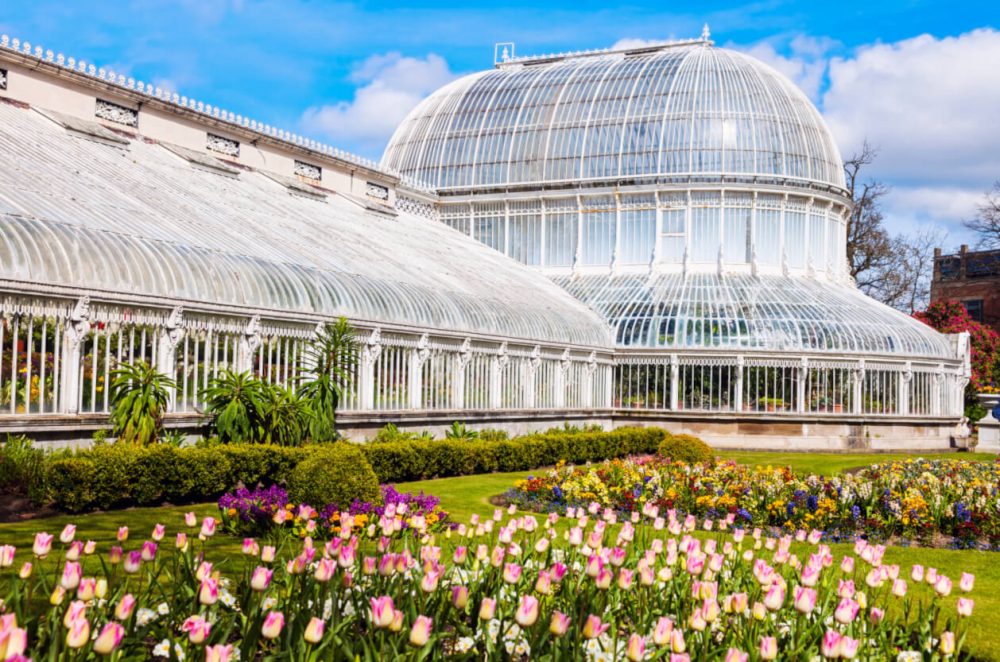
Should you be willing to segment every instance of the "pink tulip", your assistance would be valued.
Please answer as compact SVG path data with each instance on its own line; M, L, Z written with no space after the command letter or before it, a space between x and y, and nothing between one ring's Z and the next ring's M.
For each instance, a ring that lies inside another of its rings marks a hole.
M16 549L13 545L4 545L0 547L0 567L9 567L13 566Z
M959 585L960 589L964 592L969 592L973 590L975 576L971 574L963 572L961 576Z
M643 637L638 634L634 633L627 639L626 656L631 662L639 662L645 658L646 650L646 643Z
M551 618L549 629L549 631L553 636L560 637L564 636L568 630L571 619L560 611L554 611Z
M675 628L671 634L671 640L670 644L672 652L676 654L684 653L686 649L686 643L683 631L679 628ZM671 660L674 660L675 656L671 656ZM684 659L688 659L686 655Z
M141 568L142 556L141 551L135 550L127 553L124 560L123 567L124 571L128 574L137 574Z
M839 657L840 649L841 634L832 630L827 630L824 635L821 644L821 653L824 657L831 658L835 658Z
M165 525L157 523L152 531L151 538L155 541L159 542L165 537L166 529Z
M814 589L797 586L794 591L794 599L793 603L796 610L804 614L810 614L814 609L817 602L817 593Z
M274 546L268 546L266 545L261 548L261 561L265 563L270 563L274 561L276 555L276 551Z
M845 574L849 574L853 573L854 569L854 558L849 556L845 556L842 560L841 565L841 569Z
M778 584L774 584L769 589L763 600L764 605L771 611L776 611L780 609L784 602L786 593L784 587Z
M522 627L526 628L532 626L537 620L539 613L539 603L537 599L530 595L522 595L517 609L515 613L515 621Z
M211 623L202 617L195 615L187 618L183 623L181 627L181 632L187 632L190 642L199 645L205 642L209 635L211 630Z
M72 524L67 524L64 528L60 534L60 542L64 544L68 544L73 541L76 531L76 525Z
M65 559L72 561L76 561L80 558L83 547L83 542L75 541L69 544L65 553Z
M513 563L506 563L504 567L503 576L504 581L511 584L517 583L520 579L522 572L521 566Z
M60 585L67 590L73 590L79 585L82 574L82 569L79 563L75 562L69 561L64 566L60 581Z
M602 623L600 617L590 614L587 618L582 631L583 636L588 639L596 639L609 629L610 624Z
M86 617L82 616L74 620L67 626L66 644L68 648L75 649L79 649L89 643L90 637L90 624Z
M331 581L335 574L337 569L337 564L331 559L322 558L318 561L314 573L314 577L317 582L324 583Z
M924 567L918 564L914 564L911 569L911 579L915 582L919 582L923 581L924 575Z
M859 609L858 603L849 598L842 598L835 611L834 617L837 622L844 624L848 624L853 622L857 616Z
M275 611L270 611L266 616L261 627L261 635L266 639L273 640L279 637L283 628L285 621L283 613Z
M964 598L959 598L957 604L957 611L960 616L967 617L972 615L974 603L972 599Z
M934 589L940 596L945 597L949 595L952 590L952 581L947 577L941 574L934 585Z
M749 658L749 654L734 648L729 648L727 654L725 658L725 662L748 662Z
M0 658L10 661L17 662L30 662L29 659L22 657L27 648L27 629L17 627L13 619L9 622L5 622L0 630Z
M900 598L905 597L908 588L905 580L901 579L897 579L893 582L892 591L893 595Z
M386 595L376 598L371 598L370 601L372 613L372 623L377 628L387 628L392 624L395 611L395 607L392 598Z
M820 568L811 565L807 565L802 568L801 581L802 585L808 587L815 587L818 582L820 574Z
M33 546L33 552L36 557L44 558L51 551L53 536L44 532L36 533Z
M952 655L955 651L955 632L947 631L942 633L940 638L939 649L943 655L948 656Z
M95 597L97 585L97 578L89 577L87 578L81 578L78 586L77 595L78 599L87 602L91 600Z
M244 538L241 551L243 555L252 556L258 556L260 549L258 542L253 538Z
M479 614L479 619L486 621L493 619L496 611L496 600L488 597L483 597L481 604Z
M418 615L411 629L409 639L410 644L416 647L423 647L428 643L432 630L433 620L425 615Z
M765 636L760 640L760 656L762 660L768 660L768 661L777 659L777 638Z
M119 621L124 621L130 618L136 605L136 599L130 594L125 594L119 601L115 609L115 616Z
M452 603L454 607L460 610L464 610L468 603L469 595L469 591L468 587L459 585L460 586L453 586L452 591Z
M186 550L188 542L187 534L179 531L176 535L175 543L175 547L179 550L183 551Z
M117 540L120 542L124 542L128 539L129 531L129 526L120 526L117 532Z
M218 580L211 577L205 577L200 584L199 595L199 600L201 604L208 605L214 605L218 600L219 595L218 586Z
M311 644L317 644L322 640L325 629L325 625L324 621L316 617L312 617L307 625L303 636L304 636L305 641Z
M214 536L216 529L216 520L212 517L205 517L202 522L200 533L200 537L208 538Z
M220 644L206 647L205 651L206 655L206 662L231 662L233 659L233 644L228 644L226 645Z
M142 560L149 562L153 561L156 557L158 546L155 542L149 541L145 541L142 546L141 551L141 556Z
M269 587L273 574L273 570L258 565L253 572L251 577L250 586L252 590L259 592L265 591Z
M611 582L613 575L612 571L608 568L601 568L598 573L597 577L595 579L595 586L600 590L606 590L610 588Z
M853 598L855 591L855 586L853 581L849 581L839 580L837 594L840 598Z
M841 639L839 643L838 650L840 658L845 659L852 659L856 657L860 642L860 641L845 635Z
M699 554L693 554L687 557L686 568L688 573L694 576L698 576L702 574L704 568L705 558Z
M872 623L879 623L883 619L885 614L884 610L873 606L870 610L869 616Z

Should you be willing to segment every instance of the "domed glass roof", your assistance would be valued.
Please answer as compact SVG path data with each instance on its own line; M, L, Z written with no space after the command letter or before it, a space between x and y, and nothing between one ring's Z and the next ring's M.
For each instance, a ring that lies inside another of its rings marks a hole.
M693 274L662 274L651 277L634 275L557 277L552 279L600 313L615 329L617 346L631 349L728 350L821 353L952 360L954 355L948 338L926 325L866 296L854 288L814 279L772 276Z
M522 185L653 179L660 181L714 178L762 179L842 189L844 185L841 156L822 118L806 96L781 74L754 58L702 42L655 49L504 64L495 69L466 76L437 91L418 106L397 129L384 154L382 164L441 190Z

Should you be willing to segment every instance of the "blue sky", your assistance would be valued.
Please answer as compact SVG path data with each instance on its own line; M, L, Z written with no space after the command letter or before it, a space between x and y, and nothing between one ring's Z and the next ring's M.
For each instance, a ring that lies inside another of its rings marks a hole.
M959 225L1000 172L1000 10L995 2L922 0L810 2L678 2L618 3L512 1L479 5L449 2L323 2L316 0L209 0L86 2L37 0L7 3L0 17L0 32L166 87L200 100L376 158L391 130L412 104L454 76L491 66L494 41L514 41L520 54L604 47L623 41L697 37L706 21L717 44L748 51L773 65L797 82L823 111L846 155L866 137L882 149L873 173L894 186L887 204L890 225L896 232L932 228L948 233L948 247L966 238Z

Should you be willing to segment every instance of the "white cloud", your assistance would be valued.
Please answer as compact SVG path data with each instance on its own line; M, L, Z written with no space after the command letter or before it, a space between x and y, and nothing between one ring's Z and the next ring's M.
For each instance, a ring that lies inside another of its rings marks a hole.
M638 38L622 38L617 41L611 46L611 50L628 50L660 45L666 42L663 40L650 40Z
M300 120L305 132L322 135L337 144L376 156L398 125L415 105L430 93L456 77L442 57L431 53L424 58L405 57L397 52L369 57L352 71L351 81L359 85L352 100L306 109Z
M893 186L882 202L887 226L891 232L911 234L920 229L930 227L946 231L956 242L969 240L969 233L961 223L974 215L983 198L983 190L976 188L968 188L952 186L937 186L931 181L925 185L911 186Z
M1000 92L1000 32L990 29L981 29L955 37L937 38L925 35L890 44L878 44L861 48L851 57L832 59L829 71L829 87L822 99L822 110L845 155L854 151L866 137L880 149L876 168L880 177L920 185L930 184L983 189L1000 174L1000 131L997 126Z
M800 35L793 38L787 48L787 55L779 52L774 41L759 42L748 47L733 45L728 46L746 53L768 64L793 81L814 102L818 101L828 64L828 54L838 43L828 38Z

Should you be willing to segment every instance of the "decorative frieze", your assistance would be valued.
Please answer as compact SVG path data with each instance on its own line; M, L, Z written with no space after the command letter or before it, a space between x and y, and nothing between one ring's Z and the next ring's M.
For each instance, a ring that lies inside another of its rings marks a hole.
M299 160L294 160L294 174L298 176L318 182L322 180L322 168Z
M95 115L97 118L134 128L138 127L138 111L134 109L126 107L107 101L97 98L96 103Z
M232 157L239 157L240 149L240 143L235 140L216 135L211 133L207 133L206 149Z
M397 200L396 206L399 211L431 220L439 220L437 209L432 204L416 200L412 198L399 196Z
M366 195L370 198L387 203L389 199L389 191L387 187L373 182L367 182L366 189Z
M0 89L7 90L8 70L0 68Z

